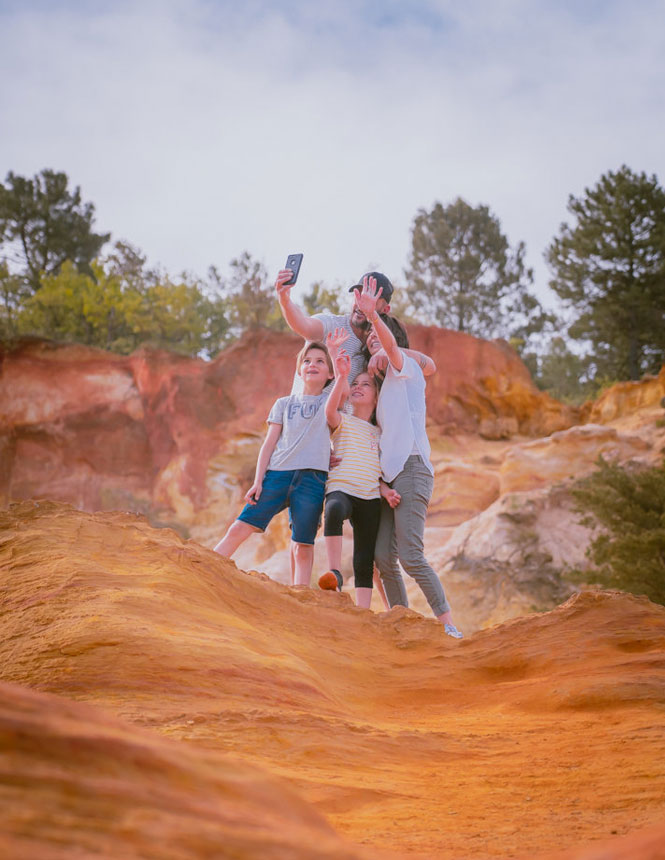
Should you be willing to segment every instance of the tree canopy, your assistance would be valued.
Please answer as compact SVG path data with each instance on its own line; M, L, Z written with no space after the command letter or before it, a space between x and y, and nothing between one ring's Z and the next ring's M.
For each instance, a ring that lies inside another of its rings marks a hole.
M545 254L554 276L550 285L566 306L577 315L568 332L570 337L590 342L597 375L618 379L637 379L645 372L657 372L665 356L665 193L654 176L634 173L624 165L618 171L605 173L594 188L587 189L581 198L569 197L568 210L576 221L571 225L564 223Z
M56 340L73 341L126 354L144 344L192 355L200 354L212 356L222 347L229 329L225 303L219 298L210 297L200 282L184 279L173 281L167 276L143 271L138 253L126 245L109 258L91 263L92 276L79 272L71 262L65 262L58 273L46 276L40 289L26 298L13 318L12 336L36 333Z
M498 219L486 205L471 206L461 198L418 211L413 222L406 288L397 290L391 303L393 314L406 321L434 323L484 338L504 337L518 350L540 386L571 402L579 402L610 382L658 371L665 355L665 193L654 177L634 173L625 166L615 173L609 172L579 199L569 197L568 208L575 222L564 225L545 253L553 273L552 287L559 298L566 322L545 311L532 291L533 274L527 266L524 242L511 247ZM127 242L117 242L108 250L109 234L96 233L94 204L83 201L79 186L72 189L66 173L45 169L30 179L9 172L0 188L0 340L28 334L81 342L125 353L144 343L210 357L244 332L261 327L286 329L265 265L246 251L233 258L224 274L211 265L206 279L185 273L175 277L147 267L145 255ZM351 303L346 287L332 288L318 280L302 297L306 313L343 310Z
M57 274L66 261L73 263L80 272L91 274L91 264L111 235L93 232L94 208L93 203L83 203L79 186L70 192L66 173L45 169L31 179L21 177L10 171L0 189L0 242L3 254L20 267L20 272L33 291L39 290L46 276Z
M281 329L286 327L276 301L274 287L269 281L267 272L262 262L255 260L249 252L245 251L238 257L230 261L230 277L222 277L214 266L210 268L209 276L225 299L231 334L238 337L243 331L266 327Z
M326 287L321 281L313 283L310 290L303 298L303 304L306 312L310 315L318 313L327 312L334 314L342 314L347 309L342 307L343 299L343 292Z
M437 201L431 211L420 209L413 223L410 266L406 272L409 300L420 315L443 326L486 338L499 337L525 339L543 327L548 318L537 299L528 291L534 277L525 264L525 245L521 243L512 251L497 219L484 204L474 207L459 198L445 207Z

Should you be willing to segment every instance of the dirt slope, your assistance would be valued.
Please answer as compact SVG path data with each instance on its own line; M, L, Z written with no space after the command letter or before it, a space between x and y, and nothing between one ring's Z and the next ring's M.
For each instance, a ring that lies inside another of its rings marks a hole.
M626 853L578 853L599 840L630 835L636 860L656 857L640 830L661 824L665 811L665 608L618 593L584 593L553 611L508 622L458 642L446 637L436 623L403 609L380 615L354 608L346 595L291 589L259 575L246 574L205 548L125 514L85 514L55 503L22 503L0 514L0 679L25 688L6 694L15 704L3 710L5 757L1 829L13 840L32 833L45 858L78 844L80 804L65 800L89 795L106 837L95 845L106 857L137 856L126 832L141 845L156 831L190 834L178 842L180 857L305 857L362 855L431 858L535 857L555 851L576 850L566 857L628 857ZM193 807L188 822L173 817L183 785ZM34 793L34 772L44 771L44 795ZM257 837L278 846L272 856L256 848ZM117 752L116 782L107 782L114 748ZM104 714L76 710L82 702L103 707ZM155 781L164 783L167 802L152 794ZM200 844L192 837L198 817L205 821ZM27 738L26 758L15 749L16 737ZM215 853L214 840L237 848ZM62 698L38 700L27 689ZM162 779L167 758L175 769ZM49 816L38 813L45 796ZM280 814L264 816L266 803Z

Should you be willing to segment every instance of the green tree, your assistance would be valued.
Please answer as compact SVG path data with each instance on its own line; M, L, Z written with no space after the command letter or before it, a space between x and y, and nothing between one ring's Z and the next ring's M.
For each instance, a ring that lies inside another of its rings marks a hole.
M20 276L12 274L5 261L0 261L0 341L12 340L18 333L18 319L23 303L30 294L24 281Z
M94 262L91 267L94 278L79 271L67 260L58 272L44 277L42 287L25 301L18 320L19 331L23 334L33 334L64 341L72 341L120 352L129 352L140 342L134 334L135 322L142 306L142 298L139 292L124 290L120 279L104 271L100 263Z
M599 529L586 554L596 566L593 570L577 573L577 578L637 594L645 594L654 602L665 604L665 459L659 467L630 469L606 462L601 457L598 462L598 470L578 483L572 493L579 509L584 515L583 523Z
M174 283L167 279L149 286L144 290L142 311L137 327L137 333L141 341L162 348L191 355L202 353L208 357L213 355L219 350L228 326L224 307L205 296L199 283L184 280Z
M16 320L16 333L32 334L64 341L72 341L127 354L143 344L191 355L213 356L219 350L228 327L223 303L207 297L200 282L183 280L175 283L164 275L146 273L146 281L142 276L142 265L118 266L118 260L136 263L142 258L135 252L127 253L129 246L125 246L104 263L92 262L93 278L78 271L70 262L66 262L58 273L45 277L42 288L25 300Z
M578 317L568 330L571 337L591 343L596 374L615 379L639 379L644 372L657 372L665 356L665 192L659 185L656 177L636 174L624 165L618 171L605 173L594 188L586 189L582 198L569 197L568 210L575 220L574 225L562 224L559 235L548 248L546 257L554 276L550 285L566 306L572 309Z
M412 247L406 276L409 283L407 291L410 302L423 320L485 338L502 337L524 343L534 333L541 330L548 320L538 301L528 290L533 280L532 272L525 265L525 245L521 242L512 252L496 218L486 206L473 207L459 198L445 208L437 201L431 211L419 210L412 226Z
M273 285L269 282L267 272L263 263L252 258L251 254L245 251L238 257L231 260L230 266L231 272L228 278L223 277L214 266L210 267L208 275L212 291L222 297L229 326L226 340L236 338L246 331L264 327L286 330L286 325L279 309Z
M13 263L19 265L21 273L34 292L40 288L44 277L58 272L66 261L72 262L79 271L91 274L90 264L111 235L93 233L94 209L93 203L83 203L79 187L69 191L67 174L46 169L31 179L19 176L10 171L0 189L0 242L3 254Z
M591 376L591 360L588 356L576 354L570 350L565 339L560 336L554 336L549 343L535 358L535 367L528 364L538 386L556 398L568 403L579 405L597 394L598 386Z
M347 309L340 306L340 291L326 287L322 282L315 282L311 287L309 292L303 296L303 305L306 312L311 315L328 311L333 314L342 314ZM348 304L350 305L350 294L346 293L349 298Z

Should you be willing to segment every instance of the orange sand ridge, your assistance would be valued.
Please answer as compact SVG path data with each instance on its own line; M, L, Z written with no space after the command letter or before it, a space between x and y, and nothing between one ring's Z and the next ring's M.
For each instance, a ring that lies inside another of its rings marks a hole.
M434 622L402 608L378 615L352 606L348 595L287 588L261 575L244 573L206 548L126 514L86 514L56 503L25 503L0 513L1 666L0 733L3 765L0 848L7 857L304 858L461 858L556 857L653 860L665 852L665 608L618 592L586 592L548 613L523 617L455 642Z

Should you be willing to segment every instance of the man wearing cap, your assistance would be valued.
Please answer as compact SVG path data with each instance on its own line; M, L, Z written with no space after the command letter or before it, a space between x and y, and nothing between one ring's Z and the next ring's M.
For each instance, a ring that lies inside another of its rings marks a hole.
M366 317L357 307L354 299L354 305L350 314L336 315L328 313L318 313L312 316L307 315L304 310L292 302L290 292L292 285L285 283L291 279L292 273L290 269L283 269L278 274L275 285L281 310L285 320L292 330L307 340L324 342L327 335L340 328L350 334L343 347L351 359L351 370L349 376L350 384L356 375L364 370L365 361L362 351L370 325ZM357 289L362 290L364 278L374 278L379 289L383 290L375 308L379 313L386 314L390 312L390 300L394 290L390 281L384 274L377 272L370 272L362 276L359 283L348 288L351 294Z

